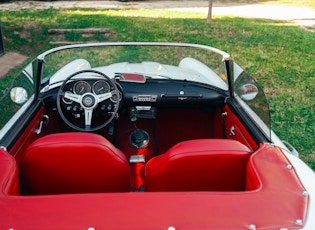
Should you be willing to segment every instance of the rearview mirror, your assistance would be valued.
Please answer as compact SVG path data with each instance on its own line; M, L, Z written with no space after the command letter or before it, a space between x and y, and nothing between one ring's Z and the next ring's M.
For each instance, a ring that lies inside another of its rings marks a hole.
M28 95L26 90L24 88L20 87L15 87L13 88L12 88L10 92L10 96L11 100L17 104L21 104L25 103L28 99Z

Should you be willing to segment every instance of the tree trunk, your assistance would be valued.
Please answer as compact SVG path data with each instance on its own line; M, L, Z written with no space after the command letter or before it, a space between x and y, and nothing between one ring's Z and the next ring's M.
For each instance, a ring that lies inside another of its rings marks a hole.
M213 0L209 0L208 14L207 21L209 23L213 22L212 21L212 10Z

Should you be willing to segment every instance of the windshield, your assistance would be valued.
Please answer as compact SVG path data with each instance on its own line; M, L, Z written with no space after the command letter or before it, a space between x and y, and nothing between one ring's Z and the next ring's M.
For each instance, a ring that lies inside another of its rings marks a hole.
M42 82L47 84L46 80L50 78L49 85L63 80L65 75L69 76L73 72L83 69L95 69L102 72L111 78L113 78L120 74L142 74L147 77L154 78L163 78L199 82L209 84L227 91L228 87L223 59L228 54L215 50L207 49L202 46L194 47L144 44L144 45L123 44L125 45L115 45L75 47L75 49L65 49L51 52L42 57L45 61L45 64L42 78Z

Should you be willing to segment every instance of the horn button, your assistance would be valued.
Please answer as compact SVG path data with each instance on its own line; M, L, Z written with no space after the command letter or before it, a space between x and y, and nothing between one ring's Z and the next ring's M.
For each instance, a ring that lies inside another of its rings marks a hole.
M95 97L91 94L87 94L83 96L82 99L82 105L87 108L93 108L95 106L96 102L96 101Z

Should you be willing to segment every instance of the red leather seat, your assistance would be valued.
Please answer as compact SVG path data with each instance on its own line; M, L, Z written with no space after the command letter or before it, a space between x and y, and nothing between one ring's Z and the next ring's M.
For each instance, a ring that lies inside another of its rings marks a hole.
M145 167L145 190L148 191L243 191L246 187L246 166L250 153L250 149L239 142L233 140L213 139L203 139L201 140L194 140L182 142L174 146L165 153L150 160Z
M58 194L81 193L118 192L130 191L130 173L128 161L123 153L103 137L95 134L87 133L62 133L49 135L39 139L30 145L20 165L20 179L22 192L33 195L42 194Z

